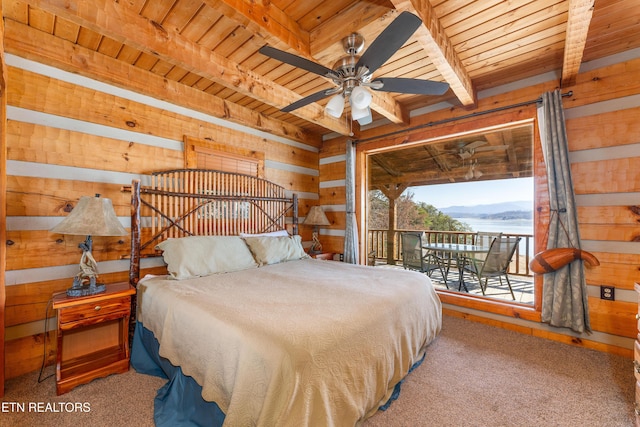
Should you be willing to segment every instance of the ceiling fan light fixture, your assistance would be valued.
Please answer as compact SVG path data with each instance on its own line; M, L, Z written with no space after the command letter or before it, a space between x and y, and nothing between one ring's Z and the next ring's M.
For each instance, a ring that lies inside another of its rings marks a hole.
M358 122L361 126L366 125L372 123L372 114L370 108L367 108L368 114L367 116L357 120Z
M350 97L350 103L352 107L360 109L364 109L368 108L371 102L372 98L371 94L365 87L361 86L357 86L353 88Z
M352 105L351 112L353 121L354 120L358 120L366 118L370 113L369 107L362 108L358 108L354 105Z
M337 94L332 97L327 104L325 108L326 113L333 117L338 118L342 115L344 108L345 103L344 98L341 94Z
M469 169L464 176L465 180L469 180L473 178L473 171L471 167Z

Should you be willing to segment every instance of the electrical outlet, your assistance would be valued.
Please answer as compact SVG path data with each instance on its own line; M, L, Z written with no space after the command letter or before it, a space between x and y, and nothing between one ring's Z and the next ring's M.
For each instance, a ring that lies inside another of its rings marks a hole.
M603 286L605 285L601 286L601 299L606 300L614 301L615 299L615 288L612 286Z

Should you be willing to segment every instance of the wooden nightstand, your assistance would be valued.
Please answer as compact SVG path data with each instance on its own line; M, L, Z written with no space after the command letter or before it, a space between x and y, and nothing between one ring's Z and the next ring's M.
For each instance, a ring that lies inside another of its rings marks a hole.
M79 385L87 383L96 378L104 377L114 373L128 372L130 355L129 344L129 323L131 308L131 297L136 291L126 282L106 285L106 292L90 296L76 297L69 297L64 293L53 295L53 309L57 310L57 348L56 391L59 396Z
M325 253L313 254L309 255L313 258L323 260L334 260L334 253L330 253L326 252Z

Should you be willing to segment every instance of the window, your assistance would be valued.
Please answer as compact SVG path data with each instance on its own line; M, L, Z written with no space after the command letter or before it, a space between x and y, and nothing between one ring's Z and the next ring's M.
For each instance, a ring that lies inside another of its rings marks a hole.
M185 161L185 167L189 169L209 169L227 172L239 173L259 177L263 177L264 173L264 154L249 150L217 143L210 141L197 139L189 137L185 137L184 141Z
M519 123L477 131L391 147L386 147L367 153L367 170L369 197L367 212L367 253L375 255L376 263L402 265L399 234L403 231L424 231L428 242L473 243L476 233L500 231L505 237L516 236L522 239L509 270L512 285L517 284L516 301L533 306L535 294L533 278L528 269L528 262L533 253L534 240L533 225L534 176L533 157L533 123ZM435 272L431 278L438 289L458 293L458 269L454 266L445 279ZM512 296L506 285L491 284L486 297L512 301ZM502 215L485 215L477 205L494 205ZM476 286L468 291L461 288L461 294L483 296L482 289ZM458 223L464 222L467 228L451 228L451 221ZM517 202L528 201L527 206L521 203L498 205L506 200ZM437 195L452 196L439 204ZM506 192L512 187L520 188L515 194ZM443 209L457 205L458 209Z

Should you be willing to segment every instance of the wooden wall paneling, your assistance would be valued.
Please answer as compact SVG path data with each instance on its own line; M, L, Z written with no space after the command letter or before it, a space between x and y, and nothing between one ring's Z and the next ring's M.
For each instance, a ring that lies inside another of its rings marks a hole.
M7 179L6 172L7 150L6 142L7 138L6 133L7 86L8 80L5 58L4 35L5 35L4 18L0 23L0 398L4 397L5 387L4 387L5 375L5 298L6 244L6 197ZM0 3L0 16L3 16L3 5Z
M578 206L577 210L578 218L580 224L604 224L627 225L638 225L640 222L640 199L638 197L639 205L627 206Z
M320 199L322 205L346 205L346 189L345 185L340 187L332 187L320 188Z
M638 331L635 316L638 312L638 302L611 301L603 300L598 297L589 297L589 309L591 326L594 331L602 331L611 334L631 338L636 338Z
M640 273L640 254L617 254L602 252L592 252L600 262L600 266L593 268L586 268L585 271L587 283L596 286L604 285L613 286L619 289L623 289L632 291L634 288L634 283L638 282Z
M573 151L622 145L636 143L640 141L640 123L637 119L640 115L640 107L637 107L581 117L566 120L567 134L569 137L569 150Z
M44 332L28 336L12 339L6 342L5 349L7 361L11 363L7 367L6 379L14 378L27 373L32 372L40 368L43 358L43 351L45 343L45 336ZM56 340L55 325L55 319L49 320L49 331L46 336L46 347L45 362L47 366L55 364L56 360L56 351L57 347Z
M568 101L564 101L565 108L570 108L592 104L599 102L619 99L640 93L640 80L634 77L640 75L640 58L638 58L588 71L578 75L576 83L572 88L576 94ZM622 135L618 135L623 139Z
M349 138L345 137L339 137L335 138L329 139L323 142L320 152L320 157L323 158L345 155L346 153L346 143Z
M640 157L627 158L575 163L571 164L571 168L575 194L594 194L613 193L636 192L640 192Z
M335 162L323 164L319 166L320 174L322 181L344 180L345 178L346 165L344 161Z
M29 110L39 111L54 115L93 123L128 131L165 138L181 144L185 135L200 139L206 139L265 152L268 158L291 159L291 146L277 143L260 136L222 127L155 107L51 78L13 67L9 67L9 79L17 84L9 86L8 101L11 105ZM279 150L282 157L275 155Z
M346 214L344 211L340 211L326 210L325 208L325 213L331 225L326 227L335 230L344 230L346 225Z
M9 216L66 216L73 208L81 196L91 196L97 194L111 199L116 213L119 217L126 217L130 207L130 199L120 191L121 184L114 184L99 182L20 176L11 175L7 179L7 208Z
M303 192L308 193L318 193L318 187L319 177L314 175L303 173L289 171L267 167L265 170L265 178L270 181L274 182L295 193ZM302 206L304 197L299 200L299 205Z
M323 247L323 252L343 253L344 249L344 237L340 236L329 235L320 233L319 239Z
M77 246L84 241L84 236L54 234L47 230L18 230L7 232L7 240L11 242L7 250L7 270L17 270L29 268L54 267L52 266L79 264L82 252ZM122 255L127 254L130 249L130 236L108 237L94 236L92 253L97 262L120 259Z
M53 164L76 167L132 173L148 173L156 170L182 168L183 152L173 149L153 146L132 141L125 141L57 128L35 124L9 120L7 128L7 136L8 158L14 160Z

